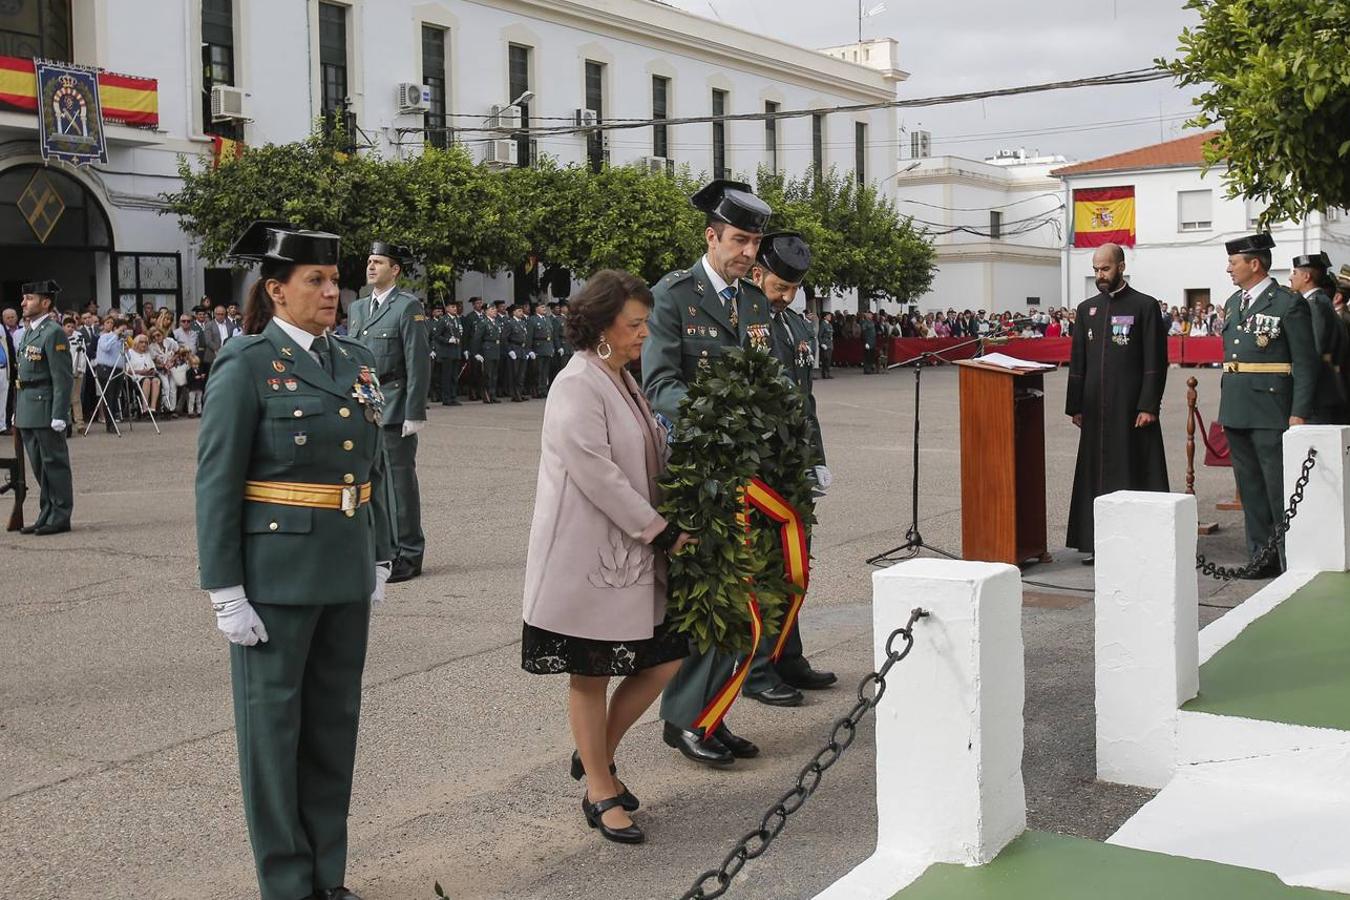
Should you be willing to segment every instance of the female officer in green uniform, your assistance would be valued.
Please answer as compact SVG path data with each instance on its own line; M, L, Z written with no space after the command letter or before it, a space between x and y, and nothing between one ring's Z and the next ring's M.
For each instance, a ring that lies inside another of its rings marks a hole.
M242 335L227 342L212 367L198 440L197 529L202 587L210 593L219 628L230 641L233 695L245 814L263 900L360 900L342 884L347 854L347 823L370 610L382 599L393 551L380 424L381 399L371 353L356 341L327 334L338 309L338 237L296 230L280 223L258 222L234 245L233 257L261 262L261 276L248 297Z

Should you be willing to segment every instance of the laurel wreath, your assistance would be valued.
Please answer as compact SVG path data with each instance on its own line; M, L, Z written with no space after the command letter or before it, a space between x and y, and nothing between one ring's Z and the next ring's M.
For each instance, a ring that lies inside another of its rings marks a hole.
M788 378L779 362L762 349L734 349L704 365L681 406L663 486L662 513L699 541L670 560L667 621L672 629L688 636L703 653L713 648L734 653L752 652L749 604L752 593L759 606L766 634L776 634L788 605L789 591L778 527L751 509L748 530L737 517L746 510L741 492L751 478L759 477L797 509L808 529L815 521L810 468L820 462L814 450L813 429L801 390Z

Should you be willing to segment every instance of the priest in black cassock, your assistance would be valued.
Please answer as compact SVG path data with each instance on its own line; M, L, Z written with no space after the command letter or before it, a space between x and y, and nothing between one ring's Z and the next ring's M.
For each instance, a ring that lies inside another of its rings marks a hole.
M1098 295L1079 304L1073 334L1066 411L1081 432L1068 524L1067 546L1087 554L1084 565L1094 561L1094 498L1119 490L1169 491L1159 412L1168 369L1167 336L1158 313L1158 301L1132 288L1125 280L1124 252L1119 245L1107 244L1096 249L1092 260Z

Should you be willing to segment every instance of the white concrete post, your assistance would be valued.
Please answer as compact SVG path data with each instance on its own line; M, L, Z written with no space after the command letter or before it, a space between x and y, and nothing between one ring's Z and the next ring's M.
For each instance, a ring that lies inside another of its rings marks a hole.
M1195 558L1197 535L1197 504L1193 495L1122 491L1095 499L1095 635L1096 761L1099 780L1161 789L1171 778L1176 767L1178 707L1198 692L1198 588Z
M920 559L901 563L874 574L874 646L877 665L885 661L887 636L906 623L912 609L919 606L931 612L915 626L915 645L909 656L891 670L885 695L876 711L878 840L876 854L817 897L836 900L890 897L935 862L977 865L990 861L1025 828L1025 797L1022 773L1024 683L1020 575L1015 567L1001 564Z
M1284 496L1286 501L1293 491L1309 449L1316 449L1318 454L1302 501L1286 535L1286 559L1289 571L1347 571L1350 567L1350 528L1346 525L1350 511L1350 481L1346 477L1347 459L1350 455L1350 426L1295 426L1284 433L1283 441L1284 475Z

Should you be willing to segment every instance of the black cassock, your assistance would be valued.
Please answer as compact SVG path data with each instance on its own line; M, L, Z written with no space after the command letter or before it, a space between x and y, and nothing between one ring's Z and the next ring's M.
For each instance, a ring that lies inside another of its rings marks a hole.
M1160 422L1141 428L1133 427L1140 411L1158 415L1167 375L1167 337L1157 300L1126 286L1114 296L1102 293L1079 304L1072 334L1072 350L1066 406L1067 415L1082 414L1080 440L1068 523L1067 546L1088 553L1094 552L1094 498L1119 490L1167 491L1169 487Z

